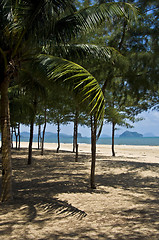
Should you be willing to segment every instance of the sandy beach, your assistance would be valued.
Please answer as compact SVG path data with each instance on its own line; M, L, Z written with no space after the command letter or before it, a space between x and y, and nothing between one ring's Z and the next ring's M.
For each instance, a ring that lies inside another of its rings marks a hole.
M89 186L89 181L91 161L90 144L79 144L79 160L75 163L75 155L72 151L72 144L61 144L61 149L59 153L56 153L57 144L51 143L45 143L45 149L43 157L40 155L40 151L36 149L38 144L34 142L33 157L33 161L31 166L27 166L27 149L28 143L21 143L21 151L12 150L13 180L14 202L0 205L0 240L16 240L50 240L88 239L95 240L100 239L105 240L122 239L159 240L159 147L151 146L123 146L119 145L115 146L116 153L116 157L111 157L111 146L107 145L97 145L96 180L97 189L92 191Z
M116 156L115 160L121 159L124 161L133 161L149 163L159 163L159 146L138 146L120 145L116 145L115 148ZM98 158L98 155L105 157L103 159L110 160L112 160L113 159L110 145L107 145L97 144L97 156ZM85 154L91 153L91 145L89 144L78 144L79 146L79 153L87 153ZM54 143L45 143L44 145L44 149L51 150L56 150L58 144ZM62 143L60 149L64 151L72 151L72 144L70 144ZM22 142L21 145L22 148L26 148L28 147L28 143L26 142ZM35 141L33 144L33 148L37 148L37 144ZM15 147L15 142L14 145Z

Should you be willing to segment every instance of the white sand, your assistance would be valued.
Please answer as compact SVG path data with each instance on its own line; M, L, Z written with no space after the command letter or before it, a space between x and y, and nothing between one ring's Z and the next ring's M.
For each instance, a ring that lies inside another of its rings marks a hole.
M123 161L134 161L150 163L159 163L159 146L150 146L124 145L116 145L115 148L116 156L116 160L119 159L120 161L122 157L124 157ZM101 155L108 160L112 160L113 159L111 151L111 146L109 145L103 145L97 144L97 157L99 154ZM79 153L91 153L91 145L89 144L79 144ZM45 143L44 145L44 149L55 150L56 150L58 144L54 143ZM68 151L72 151L72 144L68 144L62 143L60 149L61 150ZM21 142L21 146L22 148L26 148L28 147L28 143L26 142ZM37 148L37 143L33 142L33 148Z
M40 156L40 150L33 149L33 158L32 165L27 166L28 143L20 143L23 148L19 151L13 150L12 155L13 175L14 199L13 203L7 204L0 204L0 240L84 240L154 240L159 240L159 163L159 147L143 146L115 146L116 152L116 157L111 157L111 146L105 145L97 145L96 176L95 178L97 189L92 191L89 186L90 169L91 163L90 144L79 144L79 161L75 163L75 154L72 153L72 144L61 144L61 151L56 153L57 144L45 144L44 156ZM55 151L50 151L45 149L52 149ZM36 149L38 145L34 143Z

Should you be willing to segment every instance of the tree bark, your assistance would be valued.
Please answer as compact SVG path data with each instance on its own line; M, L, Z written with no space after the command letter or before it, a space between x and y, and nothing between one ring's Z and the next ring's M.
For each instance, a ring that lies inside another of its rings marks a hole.
M20 150L20 122L18 125L18 133L19 139L18 150Z
M12 199L12 174L11 155L11 148L10 129L10 119L9 104L8 93L9 81L6 77L1 84L0 88L1 90L1 129L2 149L2 189L0 201L4 202Z
M16 131L16 127L14 127L14 131L16 140L16 151L18 148L18 135Z
M57 151L55 152L59 153L60 145L60 124L58 120L57 125L57 130L58 144Z
M41 155L43 155L44 151L44 140L46 127L46 108L45 111L45 117L44 115L45 119L43 131L42 139L41 146Z
M95 117L91 116L91 150L92 156L91 169L90 184L92 189L96 189L95 182L95 170L96 154L96 138L97 124L95 116L93 116Z
M76 130L75 119L74 122L74 128L73 141L73 154L75 151L76 146L75 142Z
M78 113L76 110L75 119L75 150L76 152L75 161L78 162L78 139L77 141L78 135Z
M29 166L32 162L32 149L33 137L34 125L34 121L32 121L30 125L30 134L29 147L28 160L28 164Z
M38 149L42 148L41 147L42 138L41 137L41 125L39 123L38 130Z
M115 156L114 143L115 129L115 123L113 121L112 126L112 156Z
M32 149L33 137L34 125L36 113L37 102L36 99L33 101L33 111L30 121L30 136L29 145L28 160L28 164L29 166L32 162Z
M11 127L11 147L13 150L13 131L14 133L13 127Z

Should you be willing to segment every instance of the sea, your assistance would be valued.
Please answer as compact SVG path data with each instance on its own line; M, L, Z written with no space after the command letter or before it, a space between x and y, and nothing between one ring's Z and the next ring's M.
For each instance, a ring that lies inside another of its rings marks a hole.
M136 145L159 146L159 137L149 137L129 138L124 138L116 137L115 140L115 145ZM110 145L112 144L112 139L109 137L105 138L100 138L97 140L97 144ZM87 137L79 137L78 139L78 143L90 144L91 142L91 138ZM53 136L46 136L45 138L45 142L48 143L57 143L57 137ZM62 137L64 136L60 137L60 142L63 143L73 143L73 138L69 136L70 137ZM21 136L20 141L23 142L29 142L29 134L26 138L26 135L25 137ZM33 139L33 142L38 142L37 137L36 135ZM15 141L15 137L14 136L13 141ZM0 135L0 139L1 141L1 137Z
M155 146L159 146L159 137L142 137L140 138L115 138L115 145L142 145ZM110 138L100 138L97 140L97 144L110 145L111 145L112 141L112 139ZM91 143L91 139L87 137L81 137L79 138L78 139L78 143L90 144ZM60 140L61 143L71 143L73 142L73 138L71 137L61 137ZM48 143L57 143L57 138L55 137L51 137L47 136L49 137L45 137L45 142ZM29 138L23 138L22 136L21 141L24 142L28 142L29 140ZM37 142L37 138L34 138L33 141L36 142Z

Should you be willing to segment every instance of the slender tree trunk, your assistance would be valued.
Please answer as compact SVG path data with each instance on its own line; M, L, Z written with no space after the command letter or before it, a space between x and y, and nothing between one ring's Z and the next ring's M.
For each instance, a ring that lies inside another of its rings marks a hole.
M11 148L10 129L10 119L9 104L8 93L9 81L6 77L1 84L0 88L1 92L1 127L2 155L2 185L1 200L2 202L7 201L12 199L12 175L11 156Z
M76 132L76 128L75 119L74 121L74 128L73 141L73 154L75 151L76 145L75 140Z
M75 134L75 148L76 152L75 161L78 162L78 139L77 141L78 135L78 113L76 110L75 119L75 131L76 129Z
M60 145L60 124L58 120L57 125L57 132L58 144L57 151L55 152L59 153Z
M126 32L126 28L127 24L126 20L124 20L123 27L122 35L120 40L118 48L120 52L122 47L122 46L124 42ZM125 2L124 0L123 2Z
M13 127L11 127L11 147L13 150L13 131L14 133Z
M34 121L32 121L30 125L30 134L29 147L28 160L28 164L29 166L32 162L32 149L33 137L34 125Z
M18 150L20 150L20 122L18 125L18 133L19 139Z
M36 113L37 104L36 97L35 100L33 102L33 112L31 117L30 126L30 136L29 145L28 160L28 164L29 166L32 162L32 151L33 137L34 125Z
M97 124L95 116L93 116L95 117L91 116L91 151L92 155L91 170L90 184L92 189L93 189L97 188L95 186L95 170L96 154L96 138Z
M41 147L41 155L43 155L44 149L44 140L46 127L46 108L45 111L45 120L44 125L42 138Z
M38 149L42 148L41 147L42 138L41 137L41 125L39 123L38 130Z
M112 126L112 156L115 156L114 143L115 129L115 123L113 121Z
M16 151L18 148L18 135L16 131L16 128L14 126L14 130L16 141Z
M16 135L16 151L18 148L18 135Z
M76 144L76 154L75 161L78 162L78 144Z

